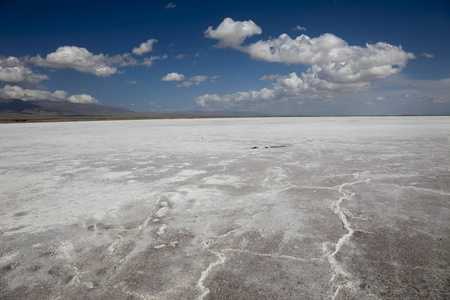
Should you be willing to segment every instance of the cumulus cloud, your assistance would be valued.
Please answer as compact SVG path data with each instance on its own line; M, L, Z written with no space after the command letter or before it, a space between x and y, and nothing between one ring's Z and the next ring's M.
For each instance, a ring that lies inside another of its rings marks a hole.
M153 50L153 44L157 42L157 40L155 39L150 39L148 40L140 45L140 46L133 49L132 52L132 53L140 56L144 54L145 53L154 51Z
M432 54L427 53L423 53L422 56L425 56L427 58L434 58L434 55Z
M414 58L414 54L403 51L401 46L395 46L382 42L374 44L366 44L366 47L350 46L342 39L328 32L316 38L311 38L303 34L294 39L290 38L286 33L274 39L258 41L247 46L240 46L249 33L240 22L235 22L228 18L221 23L216 31L224 27L223 31L233 33L240 38L229 42L224 39L224 35L214 34L207 37L219 39L219 43L224 47L228 46L249 54L252 59L289 64L301 64L314 66L312 71L317 74L318 78L332 83L361 82L379 78L383 78L399 72L406 64L408 60ZM257 27L252 21L247 21ZM208 31L214 31L210 27Z
M47 100L56 101L66 101L74 103L89 104L102 104L98 100L91 96L87 94L80 94L68 96L68 92L61 90L57 90L53 92L43 90L33 89L25 89L19 86L6 85L6 86L0 89L0 98L9 99L19 99L25 101Z
M34 73L31 69L27 67L23 61L16 57L11 56L6 58L0 56L0 82L8 83L13 84L22 84L22 83L35 85L39 83L44 80L48 80L50 78L47 76Z
M251 101L270 101L276 98L277 96L276 94L277 92L271 89L264 88L258 91L237 92L233 94L227 94L223 96L220 96L216 94L211 95L207 94L197 97L196 100L197 105L204 107L208 106L207 102L221 102L230 105L237 104L235 103L246 101L246 102Z
M74 46L64 46L58 48L55 52L48 54L44 59L39 56L33 57L29 60L39 66L43 66L57 69L68 68L72 68L81 72L90 73L102 77L106 77L116 73L117 72L117 68L113 66L114 60L104 54L94 55L85 48Z
M119 55L111 56L101 53L96 55L86 49L86 48L74 46L64 46L58 48L56 51L48 54L43 58L39 55L29 58L28 62L34 63L35 65L57 69L68 68L74 69L81 72L93 74L100 77L107 77L116 73L123 73L118 70L118 67L137 66L142 65L148 67L152 66L155 60L167 59L167 55L146 57L142 60L138 60L129 53ZM139 55L152 51L152 45L158 41L151 39L146 42L141 44L140 47L132 49L134 54Z
M252 21L235 21L230 18L225 18L223 22L214 30L211 25L205 32L205 37L220 40L216 47L221 48L230 47L236 49L240 49L243 42L246 38L251 36L255 34L261 34L262 32L261 28Z
M274 81L271 88L264 88L258 91L239 92L232 94L227 94L221 97L216 95L212 98L208 95L201 96L196 99L197 104L204 107L208 101L218 102L220 101L229 104L245 101L273 101L294 100L313 99L321 97L324 98L331 98L334 94L349 91L361 91L366 89L370 86L368 82L333 83L325 80L318 77L318 73L322 70L319 66L313 66L299 76L295 71L285 76L279 75L275 75L265 76L260 79Z
M100 101L99 101L93 97L87 94L76 94L78 95L73 95L67 98L67 100L68 102L86 104L100 104Z
M182 74L177 73L175 72L171 72L173 73L169 73L160 80L163 81L180 81L185 79L185 76Z
M197 104L201 107L207 107L211 106L215 109L237 107L240 109L247 107L281 107L280 105L285 100L293 100L298 103L308 103L309 108L316 103L328 102L333 103L338 102L348 107L355 104L349 104L348 100L359 101L367 104L369 100L378 100L370 102L374 105L382 106L389 108L383 113L391 113L395 111L396 113L448 113L450 106L450 78L438 80L413 80L400 74L388 79L381 80L371 89L364 90L357 94L352 92L344 94L335 91L328 93L322 90L317 90L312 87L308 90L305 90L303 78L293 73L286 76L277 75L274 83L271 88L267 88L256 91L240 92L222 95L212 94L206 94L196 98ZM429 110L437 105L441 106L441 111ZM303 85L302 93L295 90ZM400 107L404 107L400 111L396 111ZM345 109L341 112L345 113Z
M279 100L284 97L289 96L295 96L296 92L303 87L305 89L305 85L295 72L287 76L278 76L280 75L271 76L270 79L262 78L265 80L277 79L276 83L274 83L272 89L264 88L258 91L252 90L251 91L239 92L231 94L226 94L222 96L215 94L212 95L208 94L203 95L196 98L196 102L199 106L204 107L208 106L207 102L221 102L228 105L232 105L239 102L246 101L272 101L277 99Z
M36 100L44 100L63 101L67 99L68 93L62 90L57 90L53 93L48 91L43 90L29 89L24 89L18 86L7 85L3 88L0 88L0 98L9 99L20 99L25 101Z
M305 98L332 97L334 92L355 91L361 91L370 87L370 82L377 79L382 79L400 72L406 65L409 60L415 58L413 54L403 51L401 46L395 46L382 42L374 44L368 44L364 47L356 46L349 46L347 42L333 34L327 33L315 38L311 38L303 34L294 39L285 34L273 39L263 40L244 46L242 44L251 31L243 29L242 22L235 22L227 17L219 26L215 32L210 26L207 31L207 37L218 39L220 47L229 47L249 54L251 59L288 64L302 64L310 67L299 76L294 72L285 76L277 75L263 76L262 80L275 80L270 90L266 88L259 91L240 92L223 96L207 95L197 98L197 103L202 107L209 101L238 102L246 100L305 99ZM240 38L227 39L228 35L216 33L219 32L228 32L233 33ZM258 28L252 21L245 21Z
M403 51L400 46L393 46L387 43L381 42L374 44L366 44L366 47L350 46L342 39L330 33L326 33L317 38L311 38L303 34L295 39L291 39L287 34L282 34L278 38L265 41L259 41L244 48L243 51L248 53L252 59L289 64L302 64L307 65L331 63L351 63L356 64L353 69L358 68L367 69L384 65L404 67L409 59L415 58L413 54Z

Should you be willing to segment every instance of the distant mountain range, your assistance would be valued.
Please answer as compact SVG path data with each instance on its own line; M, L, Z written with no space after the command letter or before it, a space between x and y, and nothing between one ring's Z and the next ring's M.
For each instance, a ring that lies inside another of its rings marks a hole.
M75 117L117 117L136 114L135 112L125 109L94 104L83 104L64 101L53 101L47 100L29 101L25 101L17 99L0 99L0 118L34 118Z
M69 120L86 119L126 119L169 118L226 117L263 116L263 114L234 111L206 111L194 110L179 112L181 111L175 111L163 113L161 112L136 112L121 108L111 107L95 104L83 104L64 101L36 100L38 101L25 101L17 99L0 99L0 122L21 121Z

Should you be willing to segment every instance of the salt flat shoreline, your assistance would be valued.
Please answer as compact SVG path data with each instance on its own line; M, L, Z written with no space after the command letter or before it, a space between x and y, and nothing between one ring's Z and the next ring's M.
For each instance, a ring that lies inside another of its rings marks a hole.
M450 117L397 117L306 117L134 120L95 122L23 123L18 126L2 126L0 133L0 206L0 299L221 299L444 299L449 297L450 197Z
M372 118L395 117L450 117L449 115L347 115L333 115L319 116L310 115L300 116L296 115L288 116L290 115L282 116L258 115L182 115L172 114L164 115L155 115L149 116L145 115L139 116L134 116L130 117L124 116L83 116L73 117L69 116L59 117L44 117L34 116L28 117L25 115L8 115L0 116L0 124L17 123L36 123L59 122L71 122L94 121L114 121L153 120L176 119L227 119L240 118L238 119L247 118L337 118L355 118L363 117Z

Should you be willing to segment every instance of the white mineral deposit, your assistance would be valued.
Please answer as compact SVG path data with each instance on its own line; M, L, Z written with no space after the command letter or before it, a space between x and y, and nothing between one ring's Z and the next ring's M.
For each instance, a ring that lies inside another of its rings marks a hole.
M0 299L325 299L449 299L450 222L450 117L313 117L307 118L249 118L4 124L0 127Z

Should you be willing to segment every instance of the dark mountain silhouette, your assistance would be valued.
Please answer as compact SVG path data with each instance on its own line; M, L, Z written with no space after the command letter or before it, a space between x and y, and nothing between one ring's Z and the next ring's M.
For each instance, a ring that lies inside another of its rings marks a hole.
M12 112L16 112L16 113L28 110L38 109L40 107L31 103L16 99L6 100L0 99L0 112L8 111Z
M52 101L48 100L30 101L25 101L17 99L0 99L0 116L21 116L25 117L30 116L57 117L93 116L102 116L100 117L116 116L128 114L133 114L134 112L125 109L94 104L87 104L73 103L65 101Z
M29 101L25 101L17 99L0 99L0 122L50 121L102 119L146 119L175 118L233 117L256 116L262 116L262 114L234 111L198 111L194 110L186 111L156 112L136 112L121 108L111 107L95 104L87 104L73 103L65 101L53 101L47 100Z

